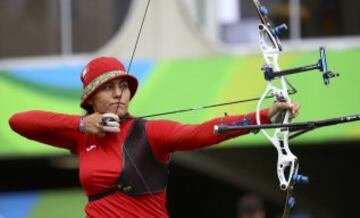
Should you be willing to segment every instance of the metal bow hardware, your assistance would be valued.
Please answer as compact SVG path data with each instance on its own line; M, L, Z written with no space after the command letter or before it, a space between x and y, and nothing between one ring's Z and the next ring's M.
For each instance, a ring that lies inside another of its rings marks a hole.
M256 125L243 124L241 125L218 125L214 127L214 132L221 134L231 131L248 130L256 132L260 130L275 147L278 153L277 173L280 184L280 189L287 191L285 205L283 212L283 218L289 217L290 211L295 205L295 199L293 196L294 185L298 183L308 183L310 178L298 174L299 166L298 158L290 151L288 141L302 134L319 127L328 126L348 122L356 121L360 120L360 115L355 115L315 121L296 123L289 123L289 111L285 111L281 112L276 115L275 123L271 124L262 124L260 118L260 111L262 102L271 95L276 102L291 102L287 86L291 84L286 80L285 76L292 74L304 72L317 69L322 73L322 77L325 85L329 85L330 79L339 75L328 70L327 65L325 48L320 47L320 58L315 64L284 70L280 70L278 62L278 58L282 49L281 43L277 35L288 29L285 24L273 28L270 22L270 18L269 13L266 7L262 6L258 0L252 0L255 6L261 22L259 26L259 44L265 60L265 64L261 68L264 74L264 78L268 83L265 91L258 102L256 109ZM276 87L272 82L280 82L280 87ZM264 129L274 129L272 135Z

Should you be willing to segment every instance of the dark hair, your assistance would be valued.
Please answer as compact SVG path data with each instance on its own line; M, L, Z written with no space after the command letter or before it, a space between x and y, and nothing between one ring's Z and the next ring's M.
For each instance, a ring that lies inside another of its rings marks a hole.
M85 111L86 111L85 115L89 115L94 113L95 112L92 106L87 104L87 105L84 106Z
M251 193L243 196L239 199L237 207L237 211L239 215L242 214L251 214L257 211L260 211L264 210L264 204L262 199L257 195L253 193Z

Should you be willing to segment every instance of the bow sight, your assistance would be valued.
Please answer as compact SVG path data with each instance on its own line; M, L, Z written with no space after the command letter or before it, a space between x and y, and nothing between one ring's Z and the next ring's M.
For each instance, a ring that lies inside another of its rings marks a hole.
M325 85L329 85L330 81L331 80L329 79L340 75L337 73L335 73L328 70L326 58L326 52L324 47L320 47L320 58L316 64L310 65L294 68L279 71L275 72L271 66L267 64L264 64L262 68L264 75L265 80L270 81L278 77L309 71L314 70L318 70L323 73L322 74L323 79Z

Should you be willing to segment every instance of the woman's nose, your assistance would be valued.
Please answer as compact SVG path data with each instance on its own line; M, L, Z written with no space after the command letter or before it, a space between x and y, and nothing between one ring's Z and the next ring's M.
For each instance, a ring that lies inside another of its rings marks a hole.
M122 92L121 88L119 86L115 86L113 92L114 97L118 98L119 97L121 96Z

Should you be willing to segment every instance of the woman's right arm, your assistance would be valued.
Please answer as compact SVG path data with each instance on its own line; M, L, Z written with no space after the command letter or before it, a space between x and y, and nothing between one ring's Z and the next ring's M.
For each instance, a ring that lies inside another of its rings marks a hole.
M16 132L21 135L29 139L59 147L65 148L70 150L75 153L77 153L77 141L82 135L79 130L80 115L68 115L57 113L42 111L28 111L14 114L9 120L10 127Z

